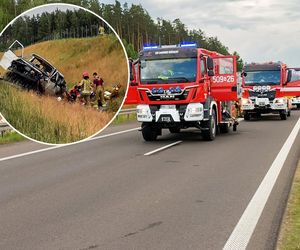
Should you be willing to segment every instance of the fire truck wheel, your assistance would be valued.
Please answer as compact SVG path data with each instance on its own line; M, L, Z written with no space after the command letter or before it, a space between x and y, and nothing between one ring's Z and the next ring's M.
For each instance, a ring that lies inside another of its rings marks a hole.
M280 115L281 120L286 120L287 118L287 114L285 112L281 112Z
M228 133L229 131L229 125L226 123L222 123L224 124L220 124L219 127L220 133Z
M149 124L145 123L143 123L142 126L142 135L145 141L154 141L156 140L158 135L157 131L158 130L154 128L154 127Z
M178 127L173 127L169 128L170 133L180 133L180 128Z
M245 112L244 115L244 120L249 121L250 119L250 114L247 112Z
M217 130L216 118L216 114L214 108L212 111L212 115L211 115L207 125L207 130L203 130L202 133L204 139L208 141L211 141L215 139Z

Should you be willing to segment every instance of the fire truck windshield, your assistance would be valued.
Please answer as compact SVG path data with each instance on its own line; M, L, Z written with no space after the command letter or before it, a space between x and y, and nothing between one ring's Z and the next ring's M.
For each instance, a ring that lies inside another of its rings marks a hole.
M247 74L244 79L245 83L245 86L266 85L279 85L280 83L280 71L278 70L274 71L270 70L266 71L267 70L263 71L254 71L246 72Z
M197 64L197 58L174 58L170 59L166 59L144 60L141 61L141 83L144 84L167 83L179 83L192 82L196 80Z

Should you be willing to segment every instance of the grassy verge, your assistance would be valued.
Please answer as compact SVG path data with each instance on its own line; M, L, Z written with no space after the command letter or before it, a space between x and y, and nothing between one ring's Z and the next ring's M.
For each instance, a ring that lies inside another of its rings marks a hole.
M3 137L1 135L0 138L0 145L3 144L14 142L17 142L25 140L25 138L16 132L12 131L13 132L6 132Z
M281 231L279 237L277 250L300 250L300 161L299 161L297 170L295 175L294 180L287 207L282 224Z
M49 143L68 143L80 140L92 135L101 129L110 121L114 114L113 112L99 112L91 108L82 107L79 103L71 104L63 101L59 103L54 97L40 96L34 93L21 90L9 85L5 81L0 81L0 108L1 112L7 121L15 127L19 131L34 139Z
M137 120L136 115L136 113L132 113L134 114L120 114L116 117L112 123L113 125L117 125L122 124L128 122L135 121Z

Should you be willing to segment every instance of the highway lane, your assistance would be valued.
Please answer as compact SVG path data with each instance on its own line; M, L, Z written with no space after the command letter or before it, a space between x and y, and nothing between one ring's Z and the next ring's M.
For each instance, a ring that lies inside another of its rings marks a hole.
M300 112L295 111L290 119L283 121L268 118L261 121L241 122L238 132L218 136L214 142L204 142L198 132L190 131L176 135L165 134L158 142L143 142L139 133L134 131L22 157L0 162L0 249L222 249L248 204L285 141L300 116ZM249 249L273 249L276 238L276 234L296 161L299 155L299 138L294 146L266 207L249 244ZM143 154L180 140L182 143L147 157ZM105 133L112 133L121 128L111 127ZM137 124L131 124L121 129L135 128Z

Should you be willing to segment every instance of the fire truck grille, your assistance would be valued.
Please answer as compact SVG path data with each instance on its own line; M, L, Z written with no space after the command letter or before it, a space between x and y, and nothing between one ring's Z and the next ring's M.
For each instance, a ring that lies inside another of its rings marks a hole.
M270 100L274 100L276 95L276 90L273 90L269 91L261 92L249 91L249 97L267 98Z
M182 94L178 95L179 94L169 94L153 95L149 92L147 92L147 95L150 101L165 101L176 100L174 101L186 100L188 96L189 92L189 90L185 90Z

